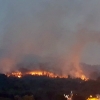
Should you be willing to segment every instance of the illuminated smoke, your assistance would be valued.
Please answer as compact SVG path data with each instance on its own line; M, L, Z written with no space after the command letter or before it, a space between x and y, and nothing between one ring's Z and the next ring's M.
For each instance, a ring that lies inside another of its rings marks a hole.
M43 63L48 62L51 64L46 67L49 69L58 70L55 68L59 68L62 70L62 74L69 74L73 76L79 76L80 74L84 74L80 66L80 60L83 50L87 44L94 42L98 42L98 44L100 40L99 29L100 23L99 19L100 13L99 14L100 10L99 4L100 6L100 1L89 0L89 1L78 0L74 1L66 0L60 1L62 0L37 0L29 1L25 0L19 1L6 0L5 2L1 0L0 7L3 9L0 9L2 17L0 20L1 24L0 25L0 66L1 72L6 72L11 70L12 69L17 68L19 63L22 63L26 65L30 64L30 68L35 66L30 63L34 63L37 68L39 65L39 63Z
M77 42L72 46L71 51L69 54L68 62L67 62L66 66L69 66L67 70L67 73L68 71L70 75L78 77L83 74L84 76L84 72L82 71L80 62L81 60L81 56L84 49L87 44L94 43L95 42L100 43L100 33L96 31L92 31L85 29L81 29L83 30L79 30L77 34L76 32L77 40Z

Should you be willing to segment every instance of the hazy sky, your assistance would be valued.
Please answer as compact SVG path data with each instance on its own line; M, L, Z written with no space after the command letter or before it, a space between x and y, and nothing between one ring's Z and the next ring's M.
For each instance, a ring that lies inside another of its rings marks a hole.
M41 59L44 61L50 58L60 58L58 57L65 58L65 60L67 60L69 56L73 54L72 52L77 55L81 62L84 62L90 64L100 64L100 42L99 44L100 38L100 0L0 0L0 58L1 66L7 62L7 65L12 66L13 64L12 62L16 62L27 61L24 59L30 59L33 61L39 61L37 60ZM76 48L78 49L74 49L74 47Z

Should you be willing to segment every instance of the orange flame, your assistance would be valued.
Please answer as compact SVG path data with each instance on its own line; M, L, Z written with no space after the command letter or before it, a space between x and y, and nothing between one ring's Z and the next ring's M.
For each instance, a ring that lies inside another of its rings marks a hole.
M8 76L6 77L8 77L12 76L20 78L23 76L27 75L40 76L46 76L52 78L58 78L56 77L63 78L68 78L68 76L66 75L61 75L55 74L51 72L45 71L35 70L37 71L31 71L24 73L23 73L19 71L14 72L5 74ZM84 75L77 75L79 74L75 75L78 77L76 78L81 78L81 79L86 81L87 80L89 79Z

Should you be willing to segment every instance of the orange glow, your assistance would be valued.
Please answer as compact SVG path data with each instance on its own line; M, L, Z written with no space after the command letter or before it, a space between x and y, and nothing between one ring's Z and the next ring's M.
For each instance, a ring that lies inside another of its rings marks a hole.
M100 99L96 97L92 97L92 96L91 94L90 97L86 100L98 100Z
M18 71L14 72L6 74L8 76L6 77L12 76L20 78L22 77L22 73Z
M89 98L86 100L100 100L97 98Z
M16 77L21 78L21 76L19 75Z
M85 81L86 81L90 78L88 78L84 75L81 75L81 77L80 78Z
M83 76L82 74L81 79L84 80L85 78L84 74Z
M23 73L19 71L14 72L6 74L8 76L6 77L12 76L20 78L23 76L27 75L40 76L46 76L52 78L58 78L56 77L63 78L68 78L68 76L67 75L63 75L55 74L51 72L46 71L34 70L35 71L30 71ZM86 81L88 78L87 79L85 75L78 75L78 74L74 77L78 78L77 77L82 79L82 80Z
M82 80L86 81L90 78L88 78L83 74L82 70L79 70L79 72L76 72L75 75L76 78L81 78Z

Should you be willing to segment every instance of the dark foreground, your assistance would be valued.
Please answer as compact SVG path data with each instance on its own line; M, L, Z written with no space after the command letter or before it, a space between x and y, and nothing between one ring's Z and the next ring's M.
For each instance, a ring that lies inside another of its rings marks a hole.
M95 80L82 81L84 80L78 79L73 79L69 78L67 79L53 78L49 78L45 76L27 76L20 78L10 77L6 77L6 75L0 74L0 100L66 100L63 95L65 94L69 94L72 89L74 96L73 95L73 100L86 100L86 99L90 94L94 95L96 94L100 94L100 81L99 79L94 81Z

